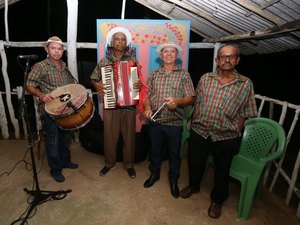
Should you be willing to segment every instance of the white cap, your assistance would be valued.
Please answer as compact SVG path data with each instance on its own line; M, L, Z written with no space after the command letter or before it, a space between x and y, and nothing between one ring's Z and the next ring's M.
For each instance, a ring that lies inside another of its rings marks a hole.
M168 47L172 47L177 49L179 54L183 53L182 52L182 48L180 46L175 44L176 43L170 42L168 42L163 44L159 46L158 46L156 50L158 54L160 54L163 48Z
M123 27L116 27L112 29L108 32L107 37L107 41L106 39L107 43L106 42L107 46L110 46L111 44L111 40L113 36L116 33L120 33L118 32L124 33L126 37L126 42L128 47L131 43L131 35L128 29L127 29Z
M46 46L50 43L56 43L60 44L65 47L65 45L59 37L55 36L52 36L54 37L50 37L46 42L44 42L45 47Z

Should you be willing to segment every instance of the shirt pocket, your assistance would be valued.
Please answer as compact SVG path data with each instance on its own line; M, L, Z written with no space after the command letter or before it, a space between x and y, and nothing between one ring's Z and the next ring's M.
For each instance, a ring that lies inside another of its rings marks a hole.
M180 94L179 90L180 86L179 88L176 84L172 83L170 86L170 90L169 94L170 92L170 97L180 97L178 96L177 96L179 91Z
M221 107L223 111L226 116L232 119L236 117L237 115L237 113L241 106L243 101L239 98L234 98L231 96L228 97L222 101L222 103Z

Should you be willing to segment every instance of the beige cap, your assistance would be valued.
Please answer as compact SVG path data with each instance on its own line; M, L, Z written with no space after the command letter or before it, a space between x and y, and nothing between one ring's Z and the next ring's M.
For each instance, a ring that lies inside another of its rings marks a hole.
M156 50L158 54L160 54L163 48L168 47L172 47L177 49L179 54L183 53L182 52L182 48L174 43L172 42L168 42L163 44L159 46L158 46Z
M50 43L58 43L65 47L66 46L58 36L53 36L49 38L44 44L46 46Z

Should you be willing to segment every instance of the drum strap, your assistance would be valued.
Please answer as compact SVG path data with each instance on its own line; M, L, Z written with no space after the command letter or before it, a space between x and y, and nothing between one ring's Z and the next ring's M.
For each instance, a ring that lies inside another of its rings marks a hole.
M72 74L68 68L66 68L66 70L68 73L70 77L74 82L75 83L79 83Z
M79 83L72 74L68 68L69 67L65 67L65 69L71 79L74 83ZM49 70L48 65L49 67L48 63L45 63L46 69L46 73L49 74Z

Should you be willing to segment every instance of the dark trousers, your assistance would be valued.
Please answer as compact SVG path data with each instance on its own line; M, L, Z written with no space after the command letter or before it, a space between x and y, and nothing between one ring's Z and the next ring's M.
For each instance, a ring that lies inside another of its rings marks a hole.
M213 142L210 137L206 139L199 135L191 129L191 133L188 144L188 158L189 180L189 186L196 190L200 190L200 184L204 173L206 168L207 161L209 154L213 154L214 166L214 185L210 195L211 200L218 203L222 204L226 199L228 197L229 175L231 163L234 155L237 153L240 141L240 138L236 138L227 140Z
M169 172L168 176L171 183L176 183L179 177L181 160L180 155L180 151L182 131L182 126L173 126L163 125L156 123L150 122L149 127L149 136L151 148L150 156L151 162L150 168L152 176L160 176L161 162L162 164L163 157L164 143L166 143L168 148Z
M71 156L69 148L69 146L71 142L71 138L70 131L63 130L58 127L56 123L51 117L47 115L43 115L42 121L45 137L45 147L48 164L51 170L50 172L52 175L56 175L61 173L64 166L68 164L71 160Z

